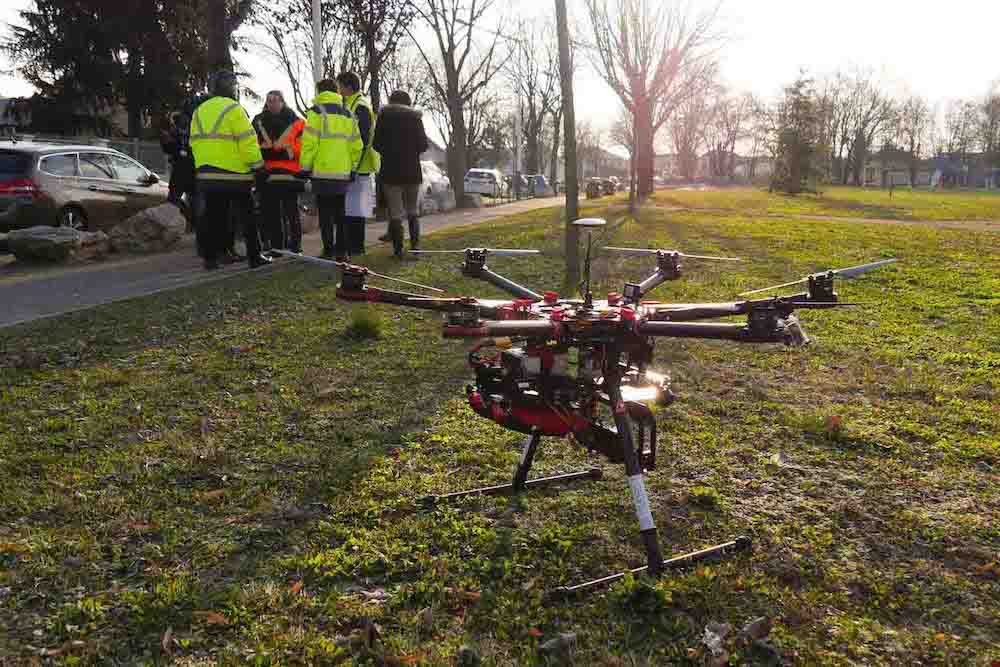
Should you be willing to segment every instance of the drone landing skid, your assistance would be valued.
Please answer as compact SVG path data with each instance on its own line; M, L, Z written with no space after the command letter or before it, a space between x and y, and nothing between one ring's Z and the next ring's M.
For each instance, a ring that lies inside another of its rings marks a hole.
M521 460L515 468L513 479L511 483L424 497L420 501L426 505L432 505L438 502L453 500L465 497L485 495L501 495L521 492L528 489L536 488L583 479L596 481L601 479L603 475L602 470L598 468L529 480L527 477L533 462L534 457L541 439L541 434L534 432L528 436L523 447Z
M677 556L661 561L659 570L680 569L705 561L719 558L750 550L752 544L749 537L741 536L732 541ZM646 573L650 569L648 565L575 585L560 587L556 592L561 595L570 595L586 591L615 582L630 574L634 575Z

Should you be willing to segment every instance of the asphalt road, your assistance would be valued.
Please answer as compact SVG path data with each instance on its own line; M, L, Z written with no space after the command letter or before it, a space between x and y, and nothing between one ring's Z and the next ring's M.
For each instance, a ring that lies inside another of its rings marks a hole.
M206 282L236 278L249 270L245 262L207 273L193 248L193 238L186 236L180 247L172 252L148 256L123 258L76 266L46 267L25 267L7 257L0 258L0 328L89 308L104 304L181 288ZM501 217L540 208L560 206L562 199L547 198L529 200L483 209L460 210L423 217L421 227L423 235L448 227L481 223ZM306 235L302 241L305 254L317 255L323 247L317 231ZM367 225L366 239L370 247L379 244L378 237L384 233L387 225L383 222Z

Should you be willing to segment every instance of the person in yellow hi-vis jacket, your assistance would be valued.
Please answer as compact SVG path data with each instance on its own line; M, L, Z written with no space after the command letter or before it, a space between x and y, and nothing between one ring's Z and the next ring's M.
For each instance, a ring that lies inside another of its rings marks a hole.
M345 196L351 183L355 177L363 146L357 122L351 111L347 109L341 96L337 91L337 81L325 79L317 83L317 94L312 107L308 110L300 157L301 176L310 178L317 203L323 246L321 257L349 261L345 219Z
M195 163L196 187L205 196L203 218L198 226L204 235L202 243L206 270L218 269L220 256L228 244L228 220L243 227L249 264L253 268L270 263L271 259L261 255L257 225L252 209L251 191L255 183L260 187L266 179L267 173L254 130L247 114L238 101L237 79L231 71L222 71L213 75L210 86L211 97L200 104L191 119L190 143Z

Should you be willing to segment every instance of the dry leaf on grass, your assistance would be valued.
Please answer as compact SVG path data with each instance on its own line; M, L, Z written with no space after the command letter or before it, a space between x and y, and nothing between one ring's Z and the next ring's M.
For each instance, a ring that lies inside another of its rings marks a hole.
M290 591L293 595L298 594L302 590L303 586L303 580L299 580L291 586Z
M210 625L228 625L229 623L228 619L221 613L212 611L195 611L193 615L195 619L201 620Z
M161 640L161 645L164 652L168 654L172 654L173 648L173 634L172 627L168 627L168 628L164 633Z

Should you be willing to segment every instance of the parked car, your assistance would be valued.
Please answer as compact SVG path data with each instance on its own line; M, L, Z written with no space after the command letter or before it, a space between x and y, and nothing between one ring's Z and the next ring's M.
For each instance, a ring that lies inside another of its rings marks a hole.
M617 186L610 178L601 179L601 185L603 189L603 193L606 195L611 195L615 194L617 190Z
M596 178L589 178L586 184L586 195L588 199L595 198L601 198L604 194L604 188L602 179Z
M454 195L450 194L452 189L450 180L436 164L430 161L421 161L423 181L418 197L418 204L422 215L427 215L454 205Z
M422 174L423 176L424 194L429 195L443 195L452 189L450 180L446 174L432 161L421 161Z
M464 188L466 193L473 194L478 194L490 197L499 197L504 195L508 189L504 177L500 171L495 169L474 168L469 170L464 179Z
M535 175L528 175L526 178L528 182L528 190L533 197L545 197L554 196L555 192L548 182L544 175L537 174Z
M167 202L168 188L156 174L132 158L110 148L91 146L56 145L25 142L0 143L0 230L5 231L37 225L65 226L88 231L113 226L141 210Z

